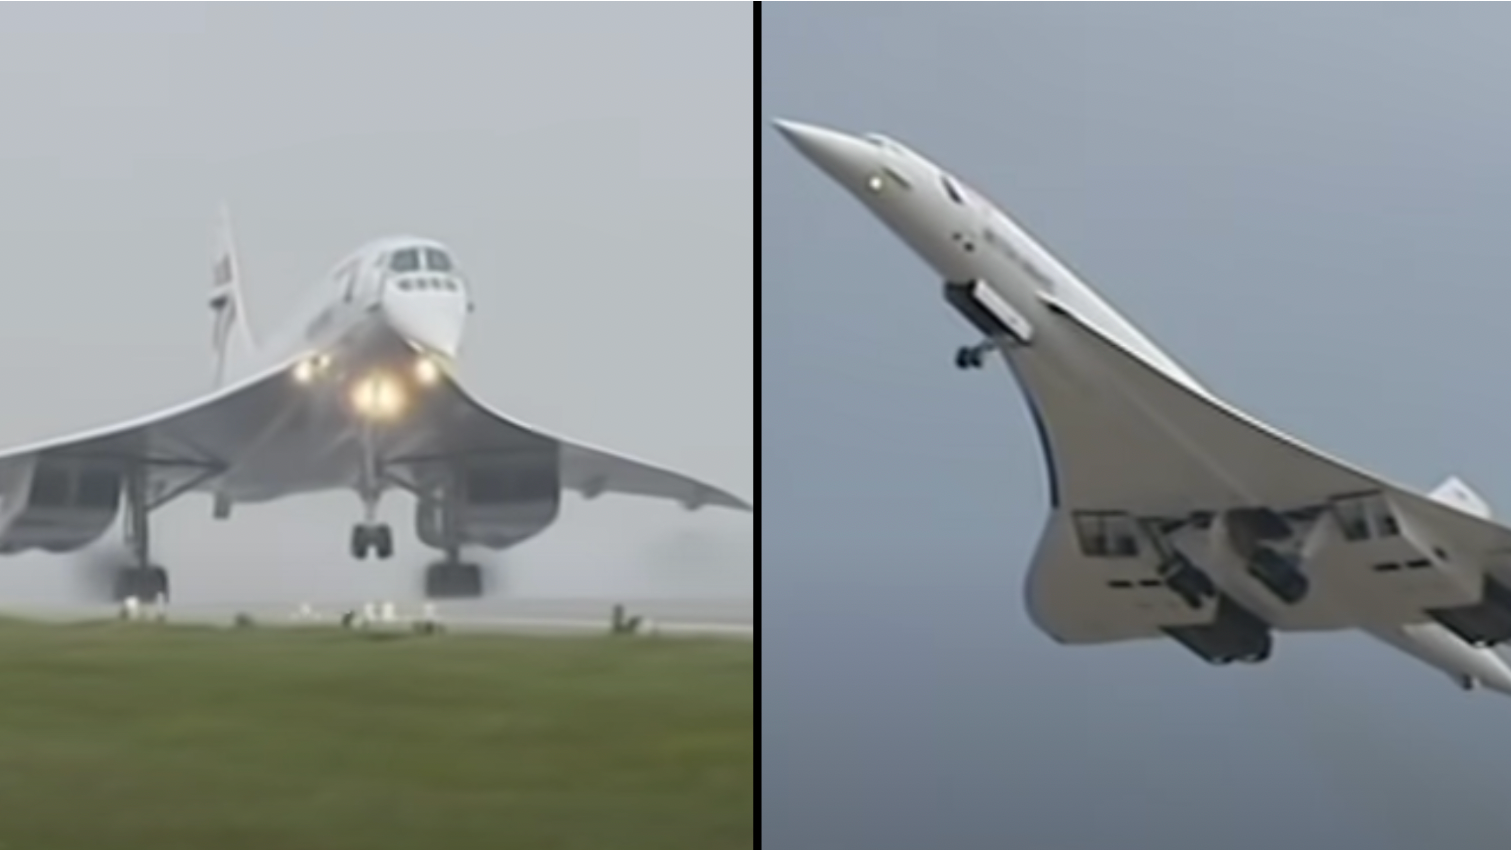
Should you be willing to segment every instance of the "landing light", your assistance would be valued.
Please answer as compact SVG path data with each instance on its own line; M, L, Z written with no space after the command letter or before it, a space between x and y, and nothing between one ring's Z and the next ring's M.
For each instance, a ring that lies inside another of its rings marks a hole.
M352 388L350 401L360 415L373 419L393 419L403 412L407 402L403 384L392 376L385 374L376 374L357 381Z
M433 385L441 378L441 369L431 356L421 355L415 362L414 370L416 379L423 385Z
M867 186L872 193L880 193L885 188L886 180L882 174L871 175L867 182Z
M293 375L296 381L302 384L310 383L321 374L328 370L331 364L331 356L322 353L305 358L297 363L293 369Z

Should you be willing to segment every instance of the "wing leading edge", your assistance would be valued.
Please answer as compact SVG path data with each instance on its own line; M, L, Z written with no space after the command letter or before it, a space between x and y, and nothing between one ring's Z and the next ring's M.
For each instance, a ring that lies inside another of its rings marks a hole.
M561 436L501 413L471 394L459 380L452 378L451 387L469 415L457 431L446 434L446 442L452 446L451 457L464 460L470 455L482 456L530 441L554 447L558 457L561 488L591 498L606 494L630 495L677 502L689 509L720 507L742 512L753 512L754 505L724 489L664 467Z
M357 441L346 429L315 425L328 401L288 377L296 356L191 401L145 416L0 452L0 554L37 548L58 553L82 548L103 537L118 516L127 487L142 486L142 503L150 511L188 492L220 492L228 486L237 501L261 501L355 484L360 463ZM503 477L503 499L554 503L558 488L591 497L614 493L674 501L691 510L717 506L751 513L753 505L726 490L663 467L549 433L496 412L450 380L450 402L424 408L392 434L394 452L382 460L391 469L408 471L411 484L433 481L438 461ZM495 543L519 540L522 522L534 533L546 528L555 508L532 519L526 514L501 515L499 520L512 527L496 533Z
M247 447L277 428L293 409L285 374L293 360L273 366L184 403L148 415L60 437L25 444L0 453L0 552L11 553L36 548L56 552L72 551L91 544L106 533L119 511L122 495L130 480L140 480L149 511L187 492L209 488L239 460Z

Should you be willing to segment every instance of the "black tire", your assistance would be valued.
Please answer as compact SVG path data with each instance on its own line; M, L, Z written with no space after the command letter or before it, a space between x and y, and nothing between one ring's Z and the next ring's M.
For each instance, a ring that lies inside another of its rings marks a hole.
M459 583L464 590L468 598L481 598L484 594L483 570L478 564L463 564L458 572Z
M475 599L484 596L483 571L479 565L467 563L455 563L439 562L427 567L424 580L424 591L426 598L439 600L450 599Z
M164 568L155 565L148 567L124 567L117 572L114 583L113 596L115 602L120 603L133 597L142 603L154 603L160 594L166 600L171 597L170 573Z
M149 569L148 584L153 592L149 598L155 601L160 594L165 601L171 598L171 588L169 572L164 568L157 565Z
M350 550L353 557L359 560L366 560L369 543L369 533L367 527L362 525L353 526L350 541Z
M379 559L388 559L393 555L394 549L392 531L389 525L383 524L374 529L373 544Z

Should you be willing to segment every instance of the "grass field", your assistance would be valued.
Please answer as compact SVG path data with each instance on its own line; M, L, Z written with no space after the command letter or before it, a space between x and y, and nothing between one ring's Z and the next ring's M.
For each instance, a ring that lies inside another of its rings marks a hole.
M513 637L491 635L407 636L290 629L234 630L137 624L45 625L0 623L0 850L248 850L471 849L716 850L754 847L754 653L750 643L716 641Z

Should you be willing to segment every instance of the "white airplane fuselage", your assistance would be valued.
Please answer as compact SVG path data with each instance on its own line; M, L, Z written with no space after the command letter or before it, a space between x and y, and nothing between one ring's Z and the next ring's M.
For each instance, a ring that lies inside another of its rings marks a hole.
M354 488L363 474L363 440L380 441L383 455L403 454L406 443L424 443L427 418L406 415L422 402L426 387L452 371L461 350L472 302L470 291L458 268L394 272L387 261L394 250L433 250L451 261L452 253L435 240L405 237L377 240L353 252L312 288L300 306L226 380L304 355L307 360L291 376L307 390L293 397L293 407L284 411L282 421L295 427L277 427L259 449L244 450L216 488L235 502L261 502L300 492Z
M974 282L985 285L1020 320L1034 350L1071 381L1093 382L1105 379L1075 338L1061 333L1051 313L1060 304L1163 374L1201 397L1216 397L1103 299L1000 208L947 171L897 141L877 135L856 136L808 124L778 120L777 129L806 158L856 198L908 246L946 283ZM1443 672L1465 689L1480 686L1511 694L1511 670L1492 648L1471 645L1436 622L1364 625L1363 630L1391 646Z
M113 592L118 600L168 597L168 570L152 560L149 515L185 495L209 495L216 519L230 519L234 506L335 489L350 492L360 501L361 519L350 528L349 549L355 559L395 554L393 529L378 516L384 494L397 490L415 497L413 527L421 545L444 555L426 568L426 594L474 599L483 593L482 566L462 560L463 548L509 549L553 526L567 492L591 499L610 494L662 500L692 511L710 507L751 512L753 504L719 487L680 472L535 426L493 407L468 390L454 368L473 306L470 286L447 248L435 240L404 236L376 240L350 254L315 284L285 324L261 339L247 319L241 275L226 213L217 228L208 303L211 313L214 385L196 397L144 416L0 450L0 555L76 552L99 541L120 518L130 553Z

